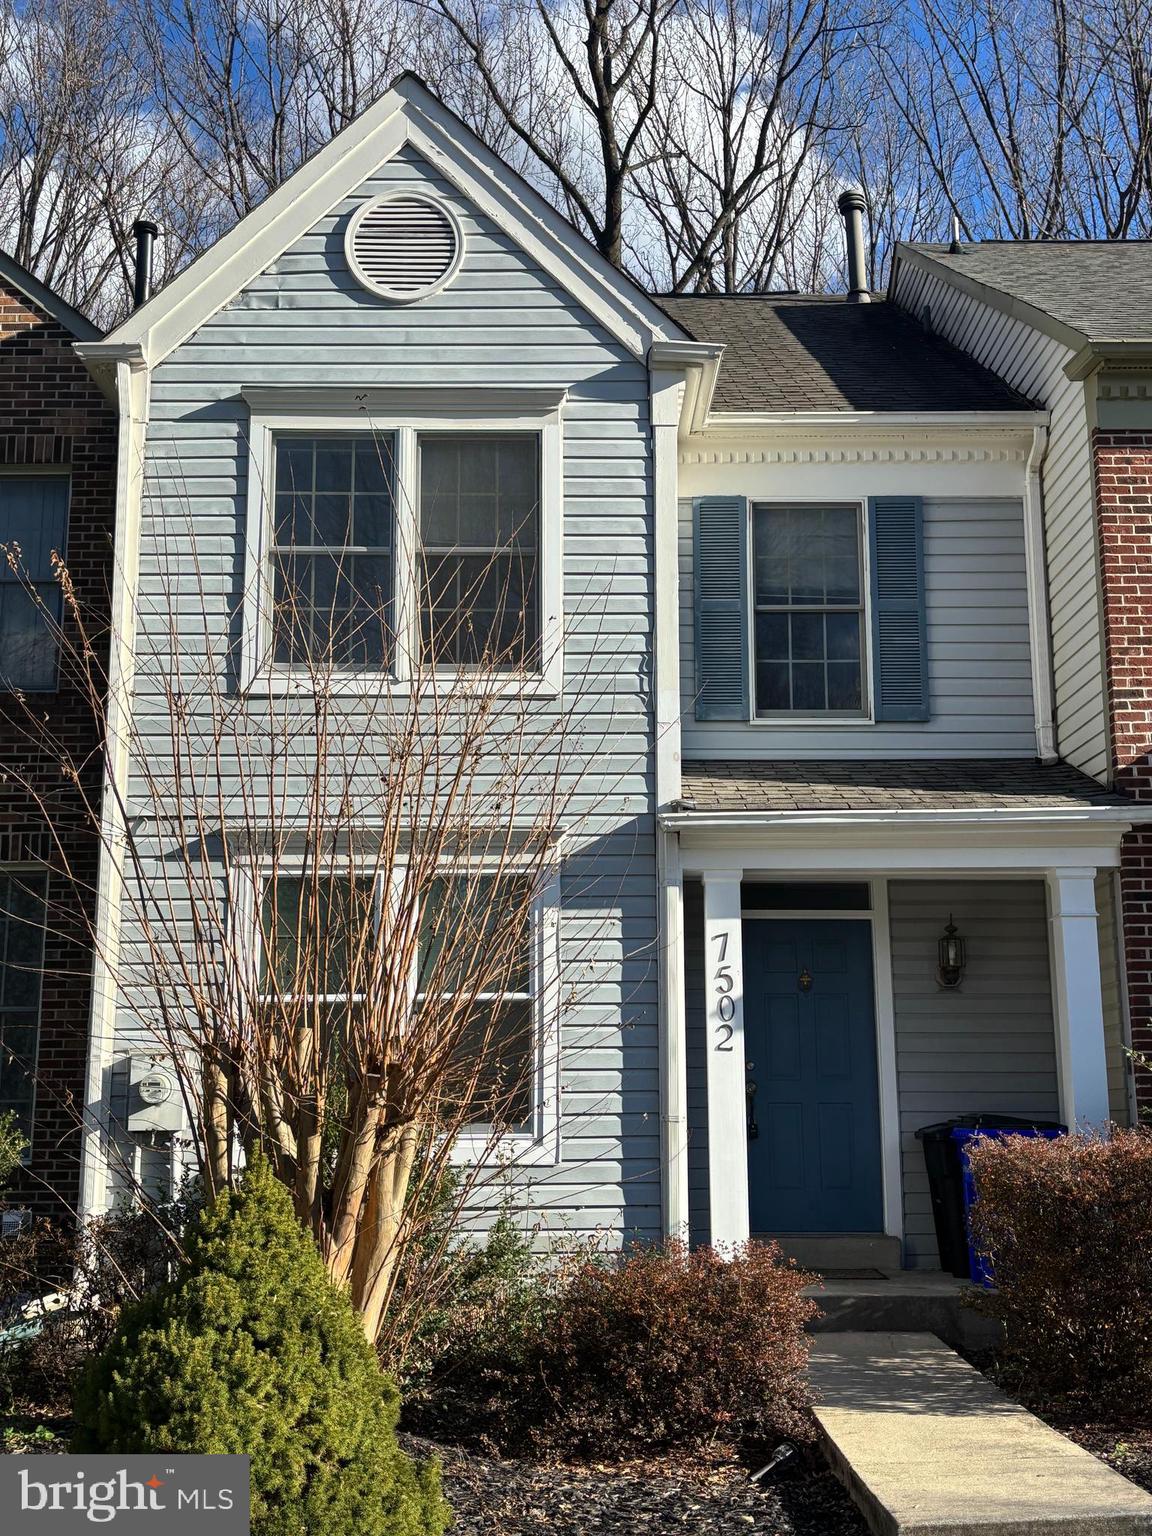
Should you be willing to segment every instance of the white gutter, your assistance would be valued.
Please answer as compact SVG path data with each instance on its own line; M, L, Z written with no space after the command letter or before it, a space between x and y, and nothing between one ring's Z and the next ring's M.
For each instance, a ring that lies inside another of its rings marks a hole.
M135 621L145 434L148 415L150 380L141 347L126 355L121 347L110 358L115 373L119 420L108 687L105 711L105 740L95 918L95 947L92 1002L86 1071L81 1170L80 1216L99 1214L107 1208L110 1130L107 1085L116 1032L118 959L123 896L124 832L121 811L126 799L130 752L130 715L135 659ZM100 364L99 342L78 349L88 362Z
M679 417L680 428L685 434L702 432L709 422L712 403L724 350L724 344L692 341L656 341L649 347L648 360L650 370L679 374L684 392Z
M990 827L1109 825L1123 829L1138 823L1152 823L1152 804L1143 805L1134 802L1131 806L1038 807L1017 809L993 808L974 810L897 808L884 811L818 811L774 810L727 812L680 811L661 814L658 824L670 830L761 830L767 828L893 828L900 827L972 829Z
M1041 469L1047 451L1048 433L1046 425L1036 424L1025 468L1024 520L1032 682L1037 756L1043 762L1058 761L1055 731L1052 644L1049 610Z

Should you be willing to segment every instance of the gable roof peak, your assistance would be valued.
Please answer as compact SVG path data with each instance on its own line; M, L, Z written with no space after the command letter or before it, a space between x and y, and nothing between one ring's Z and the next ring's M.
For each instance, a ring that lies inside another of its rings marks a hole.
M409 144L470 202L499 225L630 351L643 357L654 340L683 334L642 289L607 261L547 200L487 147L413 72L405 71L380 98L319 149L259 204L105 338L109 346L139 346L150 368L158 364L238 295L252 280Z

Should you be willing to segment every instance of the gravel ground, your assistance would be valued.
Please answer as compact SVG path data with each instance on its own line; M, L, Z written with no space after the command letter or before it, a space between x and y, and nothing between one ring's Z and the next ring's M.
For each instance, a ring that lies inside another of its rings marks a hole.
M866 1536L866 1526L840 1485L814 1453L766 1482L751 1484L748 1473L767 1460L767 1454L748 1463L718 1461L695 1469L687 1465L654 1463L619 1467L560 1465L501 1460L405 1434L401 1443L415 1455L436 1454L441 1461L445 1494L455 1513L453 1536L655 1536L726 1536L746 1532L759 1536Z

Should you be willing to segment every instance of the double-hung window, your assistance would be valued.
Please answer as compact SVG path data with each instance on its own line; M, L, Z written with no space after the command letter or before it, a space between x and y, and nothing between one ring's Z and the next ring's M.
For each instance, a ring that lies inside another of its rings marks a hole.
M403 683L415 670L454 673L483 669L508 675L510 687L533 677L557 687L559 676L561 478L558 411L551 413L536 431L510 420L460 426L395 417L372 431L350 419L309 418L297 428L293 417L253 418L253 466L249 494L249 590L256 595L245 622L245 680L280 679L284 687L300 687L310 675Z
M784 715L843 716L861 715L868 708L865 681L865 617L861 508L855 504L752 504L754 634L754 695L756 716Z
M464 1109L463 1153L490 1150L494 1136L524 1150L545 1151L546 1121L554 1119L556 1102L544 1104L545 1064L555 1050L542 1024L541 939L549 895L535 896L518 875L446 874L430 881L423 903L412 992L413 1024L423 1049L432 1047L438 1008L454 1041L453 1055L437 1084L444 1108L457 1124ZM369 1027L372 1021L360 1013L369 1003L362 988L372 969L364 955L382 932L381 915L388 897L386 877L356 881L333 872L307 877L286 872L259 884L262 992L266 1000L290 1001L314 1022L335 1052L343 1029ZM524 915L519 934L509 928L507 912ZM421 1034L430 1014L432 1033Z
M64 557L70 482L66 474L0 474L0 576L0 690L50 693L57 687L58 646L55 631L62 616L62 592L53 567L53 554Z
M47 872L34 868L9 867L0 869L0 1114L12 1112L24 1136L31 1136L47 916Z

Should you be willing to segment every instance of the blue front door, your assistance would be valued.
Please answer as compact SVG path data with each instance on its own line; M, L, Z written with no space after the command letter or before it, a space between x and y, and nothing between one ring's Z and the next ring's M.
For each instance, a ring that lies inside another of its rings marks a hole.
M746 1063L750 1090L749 1127L750 1226L752 1233L877 1232L883 1230L879 1113L870 923L864 920L745 919L743 924Z

